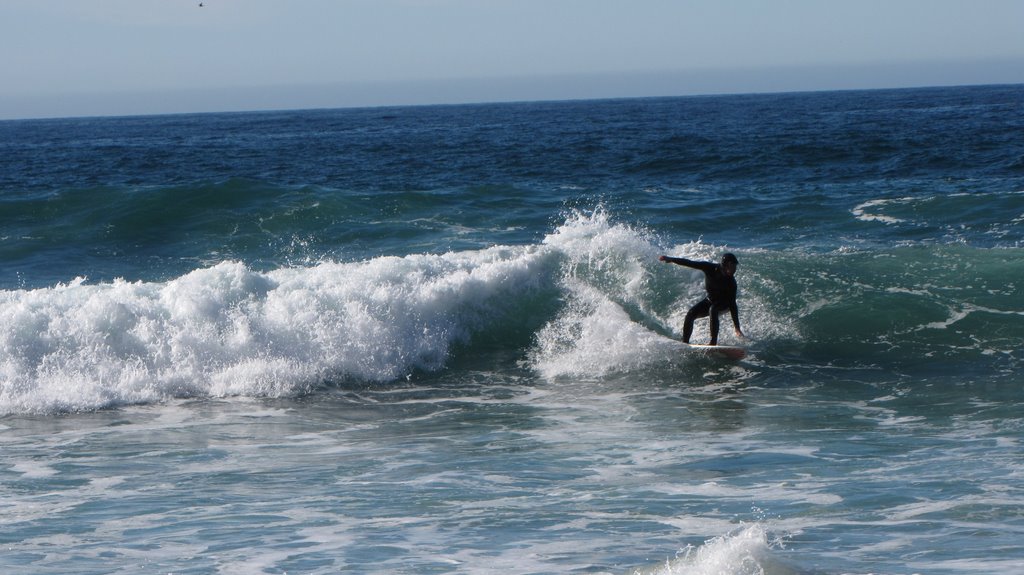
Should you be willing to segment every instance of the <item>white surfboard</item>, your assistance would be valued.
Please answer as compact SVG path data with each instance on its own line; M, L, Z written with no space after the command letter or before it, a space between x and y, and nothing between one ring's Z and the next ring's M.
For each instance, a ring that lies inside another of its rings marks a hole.
M715 345L693 344L687 344L688 347L709 356L732 360L742 360L746 355L746 348L735 346Z

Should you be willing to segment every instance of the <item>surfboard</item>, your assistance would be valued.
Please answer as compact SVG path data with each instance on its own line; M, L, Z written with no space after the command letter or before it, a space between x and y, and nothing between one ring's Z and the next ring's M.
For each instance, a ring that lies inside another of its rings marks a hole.
M695 344L689 344L686 346L709 356L732 360L742 360L746 355L746 348L734 346Z

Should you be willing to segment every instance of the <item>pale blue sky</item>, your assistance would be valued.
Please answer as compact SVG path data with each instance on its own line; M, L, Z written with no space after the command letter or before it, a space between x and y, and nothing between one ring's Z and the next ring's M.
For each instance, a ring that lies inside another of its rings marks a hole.
M128 0L0 0L0 118L299 108L542 99L560 99L1024 82L1024 0L202 0Z

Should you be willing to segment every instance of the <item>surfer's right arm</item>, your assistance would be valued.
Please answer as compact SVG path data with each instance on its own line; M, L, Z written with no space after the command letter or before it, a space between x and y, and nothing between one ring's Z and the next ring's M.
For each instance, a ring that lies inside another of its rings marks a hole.
M671 263L684 266L703 271L706 271L706 269L709 265L713 267L715 265L708 262L703 262L690 260L683 258L679 258L663 255L659 257L659 261Z

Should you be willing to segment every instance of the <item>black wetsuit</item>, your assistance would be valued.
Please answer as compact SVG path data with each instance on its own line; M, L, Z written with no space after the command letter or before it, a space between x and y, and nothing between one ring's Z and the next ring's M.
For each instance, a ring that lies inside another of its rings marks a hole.
M733 324L736 330L740 331L737 302L736 304L737 288L735 278L724 274L721 269L721 265L713 262L695 261L679 258L667 257L666 261L699 270L704 272L707 297L696 304L690 309L685 318L684 325L683 341L689 343L695 319L710 316L710 345L717 345L719 326L719 320L718 316L726 311L730 312Z

